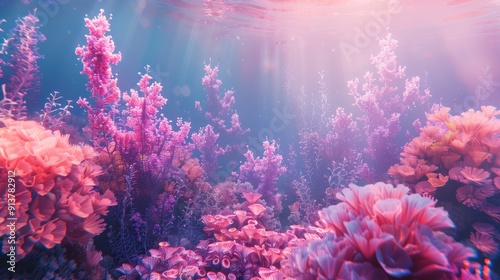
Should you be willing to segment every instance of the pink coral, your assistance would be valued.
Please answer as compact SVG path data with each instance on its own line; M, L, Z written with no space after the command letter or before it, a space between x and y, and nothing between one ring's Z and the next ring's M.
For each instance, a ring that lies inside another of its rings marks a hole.
M421 133L407 144L401 154L401 164L397 164L390 167L388 172L395 180L409 184L417 193L429 193L441 200L441 195L446 196L446 188L455 187L457 202L485 213L498 223L500 219L500 211L494 203L499 196L498 188L500 184L499 174L500 160L500 142L498 138L500 127L499 111L493 106L482 106L480 110L469 110L457 116L450 115L450 109L445 107L436 105L427 116L428 121L426 126L421 128ZM424 180L434 186L432 190L423 185ZM449 180L444 180L447 176ZM435 188L441 186L439 190ZM406 172L408 170L415 172Z
M114 121L114 116L117 112L116 109L117 103L120 97L120 91L117 85L117 80L112 71L111 64L117 64L121 59L121 53L113 53L115 49L114 43L111 36L105 34L110 31L108 20L101 9L99 16L92 19L85 18L86 26L90 33L86 35L87 45L76 47L75 54L79 56L83 66L82 74L86 74L89 79L87 85L95 101L95 105L91 106L89 102L85 99L80 99L76 102L88 111L88 117L90 124L88 131L94 142L94 148L99 149L109 145L110 139L116 131L116 127Z
M410 188L400 185L394 187L388 184L378 183L361 187L352 185L337 195L342 202L319 211L320 220L317 225L334 234L317 241L312 241L304 247L300 246L293 250L289 260L292 269L289 276L316 277L332 279L340 278L344 275L352 275L352 264L364 267L379 279L388 279L392 277L422 277L433 278L458 274L463 260L473 256L473 251L454 241L440 231L454 226L447 213L441 208L435 207L436 201L417 194L408 194ZM318 235L324 235L323 230L317 231Z
M7 181L7 171L15 172L16 206L15 210L17 236L16 245L19 258L23 258L37 242L50 249L65 240L85 245L96 235L100 234L104 229L105 225L101 217L107 214L109 206L116 205L115 197L109 190L102 194L94 190L96 178L101 173L101 169L92 162L95 154L92 148L87 146L76 146L69 144L67 135L61 135L58 131L54 132L46 129L33 121L16 121L7 119L3 120L4 127L0 128L0 177L3 181ZM0 188L3 217L0 221L0 230L7 233L7 187L4 183Z

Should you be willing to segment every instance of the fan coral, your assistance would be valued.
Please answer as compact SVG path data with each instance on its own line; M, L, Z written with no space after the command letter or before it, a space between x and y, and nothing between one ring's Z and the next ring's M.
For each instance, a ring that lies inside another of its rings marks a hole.
M316 230L317 238L324 237L293 249L289 260L291 269L287 272L292 278L300 275L305 279L386 279L406 277L432 279L458 274L463 265L463 261L475 254L471 250L440 231L454 226L445 210L435 207L436 201L418 194L408 194L409 188L402 185L394 187L389 184L377 183L361 187L352 184L337 195L341 203L325 208L319 212L320 219Z
M87 74L89 81L87 84L88 89L92 92L92 96L95 100L95 104L93 108L85 98L77 100L77 103L88 111L88 117L90 124L88 131L94 142L94 148L101 149L108 146L111 138L117 130L113 120L116 113L117 103L120 97L120 91L117 85L117 80L112 73L111 64L117 64L121 59L121 53L113 53L115 49L114 43L110 35L105 36L106 32L110 31L109 22L101 9L99 16L92 19L86 18L85 23L91 34L86 35L87 42L87 46L78 46L74 52L78 55L83 64L83 69L82 74Z
M15 172L15 213L8 212L16 217L16 234L17 256L22 259L37 242L50 249L64 240L85 245L96 235L99 235L104 229L105 225L101 216L108 214L108 207L116 204L114 194L109 190L101 194L94 189L96 178L101 172L101 168L92 162L95 155L94 150L88 146L75 146L68 143L69 136L48 130L33 121L18 121L7 119L3 120L4 127L0 128L0 180L7 183L8 172ZM8 233L7 208L7 201L8 189L6 184L1 184L0 191L2 198L0 203L2 215L0 219L0 232Z

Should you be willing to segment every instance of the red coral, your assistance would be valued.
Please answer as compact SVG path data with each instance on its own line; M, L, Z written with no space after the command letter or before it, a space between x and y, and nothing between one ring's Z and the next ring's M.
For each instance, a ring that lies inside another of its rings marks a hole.
M92 161L95 155L93 149L87 146L76 146L69 144L67 135L62 135L57 131L53 133L33 121L16 121L7 119L3 121L5 127L0 128L0 180L6 182L8 171L15 172L15 191L16 203L15 207L17 257L23 258L37 242L50 249L65 239L85 245L96 235L100 234L104 229L105 225L100 217L107 214L109 206L116 205L116 201L113 193L107 191L102 195L94 190L96 178L101 172L101 168L95 165ZM0 221L0 231L7 234L7 201L8 190L6 184L0 186L2 217Z

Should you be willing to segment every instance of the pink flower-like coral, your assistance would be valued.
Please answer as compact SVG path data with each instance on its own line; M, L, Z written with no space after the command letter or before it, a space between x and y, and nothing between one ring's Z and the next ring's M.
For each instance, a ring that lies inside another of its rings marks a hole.
M498 137L500 133L500 111L491 106L484 106L479 110L471 110L455 116L449 114L450 108L435 105L431 113L427 115L428 123L421 130L420 135L407 144L401 154L401 164L397 164L391 167L388 172L397 181L408 184L417 193L428 193L439 199L451 188L455 188L457 201L462 204L485 213L498 224L500 220L500 209L494 202L499 196L500 141ZM449 177L446 181L436 179ZM441 187L442 191L438 191L436 187Z
M320 219L316 233L318 237L326 236L322 239L310 242L293 250L289 259L290 265L289 276L295 277L299 275L305 279L321 278L326 279L340 279L346 275L353 277L353 273L362 273L367 277L358 279L386 279L406 277L431 279L458 274L464 260L474 255L472 250L455 241L440 230L454 227L445 210L435 207L436 201L418 194L408 194L409 188L402 185L394 187L389 184L377 183L361 187L352 185L337 195L341 203L326 208L319 212ZM353 272L354 267L363 267L363 272Z
M96 184L96 178L101 172L101 168L92 162L95 154L92 148L88 146L75 146L68 143L69 136L48 130L33 121L17 121L6 119L2 121L5 127L0 128L0 178L2 182L7 182L8 171L15 171L15 188L16 206L15 204L17 255L19 259L24 257L36 243L42 244L49 249L60 243L65 237L68 241L86 245L96 235L100 234L104 229L105 225L100 217L108 213L108 207L117 204L112 191L106 191L103 195L93 189ZM8 194L7 183L0 186L1 204L0 232L7 233L8 224L7 201Z

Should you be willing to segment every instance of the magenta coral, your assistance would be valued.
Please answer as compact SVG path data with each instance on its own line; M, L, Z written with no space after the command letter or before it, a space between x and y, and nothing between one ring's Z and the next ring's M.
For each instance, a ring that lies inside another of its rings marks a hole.
M96 177L101 174L101 168L93 163L95 154L92 148L88 146L74 146L68 143L69 136L48 130L33 121L16 121L7 119L3 121L4 127L0 128L0 177L2 182L6 182L8 170L15 172L16 207L15 216L17 220L16 224L17 238L16 242L18 259L25 257L37 243L49 248L61 243L65 239L71 242L85 245L104 230L105 225L102 217L108 213L108 207L117 204L114 195L109 190L101 194L94 189L96 182ZM0 229L3 233L8 232L7 207L7 184L1 184L0 191L2 198Z
M119 279L136 279L140 277L144 279L193 279L203 273L205 273L198 268L202 265L201 257L193 251L180 247L173 247L167 242L159 242L158 249L149 249L149 256L139 256L140 261L137 265L133 266L127 263L124 263L115 270L123 274Z
M89 132L94 142L94 148L106 146L110 143L108 137L112 137L116 131L116 128L113 120L116 113L116 107L120 97L120 91L117 85L117 81L112 72L111 64L117 64L121 59L121 53L113 53L115 49L114 43L111 36L105 34L110 31L108 20L101 9L99 16L92 19L85 18L85 22L90 34L86 35L87 45L77 47L75 53L79 56L83 66L82 74L86 74L89 79L87 85L95 101L95 105L91 106L89 102L85 99L79 99L77 103L87 109L90 126Z
M274 274L281 277L284 275L276 268L281 266L281 261L285 259L287 255L286 246L289 240L297 237L290 233L281 233L273 231L268 231L263 228L261 222L265 208L261 204L256 203L261 195L254 193L247 193L245 196L249 204L247 207L248 211L244 210L237 210L229 215L206 215L202 217L203 223L205 224L204 231L216 241L209 243L209 240L202 241L197 247L199 253L203 258L205 265L205 270L214 274L222 272L224 273L231 272L239 279L250 279L258 275L262 277L269 276L263 279L273 279L270 275Z
M125 125L128 129L120 130L116 133L115 138L118 145L118 149L129 165L140 162L145 158L148 157L144 170L156 171L165 170L166 173L171 166L176 152L184 144L188 137L190 130L190 123L178 119L176 124L179 128L179 131L174 131L168 119L164 117L158 118L159 110L166 104L167 100L161 96L162 85L158 82L150 83L152 77L147 73L142 75L138 85L143 96L140 96L138 91L131 89L130 94L124 93L123 98L128 109L121 113L127 117ZM154 172L158 175L162 172ZM186 146L188 150L192 149Z
M388 279L405 277L434 279L441 277L458 275L463 261L474 255L472 250L455 241L440 231L454 226L444 209L435 207L436 201L416 194L408 194L409 188L402 185L394 187L388 184L377 183L361 187L352 185L337 195L341 203L326 208L319 212L320 220L318 224L317 236L327 236L320 240L309 242L306 246L293 249L289 260L291 264L290 276L295 277L299 275L306 278L340 279L345 275L361 274L368 279ZM359 271L355 267L364 269Z

